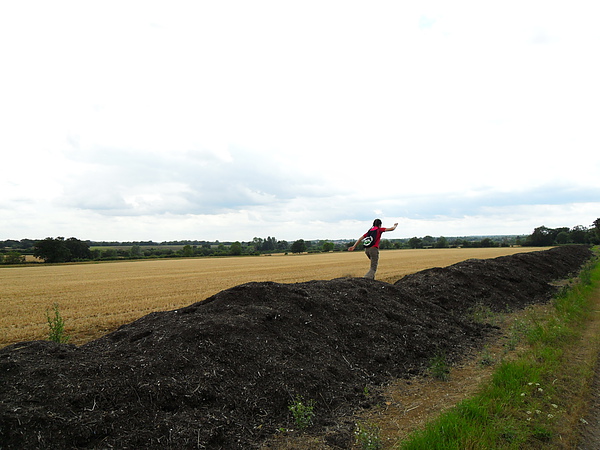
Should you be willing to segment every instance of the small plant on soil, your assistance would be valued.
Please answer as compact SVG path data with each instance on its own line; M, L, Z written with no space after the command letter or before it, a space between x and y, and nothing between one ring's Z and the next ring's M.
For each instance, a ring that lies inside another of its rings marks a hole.
M447 381L449 379L449 375L450 369L446 360L444 352L436 354L430 362L429 369L430 374L436 379L443 381Z
M295 423L298 428L303 429L308 427L312 424L314 416L314 400L309 400L305 402L301 396L297 396L295 401L287 407L292 414Z
M356 441L362 450L378 450L383 448L381 440L381 432L379 426L373 423L369 422L370 423L357 423L355 431Z
M49 340L54 342L61 343L68 343L69 337L64 330L65 324L64 320L60 314L58 304L54 302L53 309L53 317L47 309L46 314L47 320L49 327Z

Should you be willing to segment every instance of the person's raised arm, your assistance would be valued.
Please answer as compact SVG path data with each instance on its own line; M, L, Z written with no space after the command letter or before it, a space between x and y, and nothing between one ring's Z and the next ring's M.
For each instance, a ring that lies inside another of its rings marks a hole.
M393 227L385 228L384 231L394 231L398 225L398 223L395 223Z

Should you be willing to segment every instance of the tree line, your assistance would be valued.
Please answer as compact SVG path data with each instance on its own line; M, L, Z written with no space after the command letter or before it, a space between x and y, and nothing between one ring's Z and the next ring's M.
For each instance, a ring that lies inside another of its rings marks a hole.
M596 245L600 244L600 218L594 221L592 227L586 227L579 225L572 228L563 227L554 229L543 226L535 228L532 234L528 236L524 244L530 246L545 246L569 244L591 244Z
M103 242L83 241L73 237L67 239L60 237L37 240L24 239L20 241L12 240L0 241L0 264L19 264L25 262L25 254L33 255L47 263L64 263L68 262L156 258L255 255L275 253L294 253L344 251L355 242L350 240L331 241L323 240L314 241L299 239L292 243L269 236L265 238L254 237L252 241L245 242L173 241L158 243L151 241L119 242ZM417 237L406 239L381 239L380 249L425 248L459 248L498 247L515 245L530 246L549 246L569 244L585 244L596 245L600 244L600 217L589 228L579 225L572 228L564 227L554 229L543 226L535 228L531 235L518 236L464 237L447 238L443 236L435 238L431 236Z
M59 237L54 238L50 237L37 241L0 241L0 263L9 264L17 264L25 262L25 257L22 253L31 255L48 263L62 263L90 261L183 257L226 256L256 255L272 253L295 253L341 251L343 246L329 241L306 241L300 239L292 243L281 241L269 236L265 239L255 237L251 242L228 242L224 243L204 241L174 241L158 243L152 241L124 243L120 242L103 242L83 241L74 237L67 238Z
M578 225L572 228L562 227L553 229L545 226L536 227L531 235L517 236L502 236L486 237L479 239L473 237L453 238L427 236L420 238L415 237L408 239L407 243L409 248L467 248L490 247L525 246L533 246L538 247L572 244L579 244L600 245L600 218L595 220L592 226L588 227Z

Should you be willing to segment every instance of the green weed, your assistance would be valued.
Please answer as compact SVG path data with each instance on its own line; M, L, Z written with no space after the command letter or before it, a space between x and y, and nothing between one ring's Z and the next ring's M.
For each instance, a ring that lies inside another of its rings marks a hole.
M291 412L295 423L298 428L303 429L308 427L312 425L314 416L314 400L309 400L305 402L301 396L297 396L295 401L288 406L289 411Z
M450 368L447 362L445 353L441 352L433 357L430 362L429 367L429 372L431 376L438 380L445 381L449 379Z
M68 343L69 337L65 332L65 323L59 311L59 307L57 303L54 303L53 308L53 315L51 316L50 312L46 309L46 314L47 320L49 327L49 340L54 342L61 343Z

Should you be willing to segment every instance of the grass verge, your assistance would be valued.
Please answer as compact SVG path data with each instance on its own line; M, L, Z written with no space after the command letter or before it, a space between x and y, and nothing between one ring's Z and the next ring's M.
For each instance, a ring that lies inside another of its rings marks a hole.
M597 258L582 270L578 281L559 293L548 308L533 309L526 319L515 326L513 340L519 340L519 351L499 363L490 381L483 386L475 396L461 402L398 445L397 449L473 449L572 448L578 436L578 423L586 406L586 395L593 379L599 345L597 334L588 332L593 319L595 303L600 284L600 265Z

